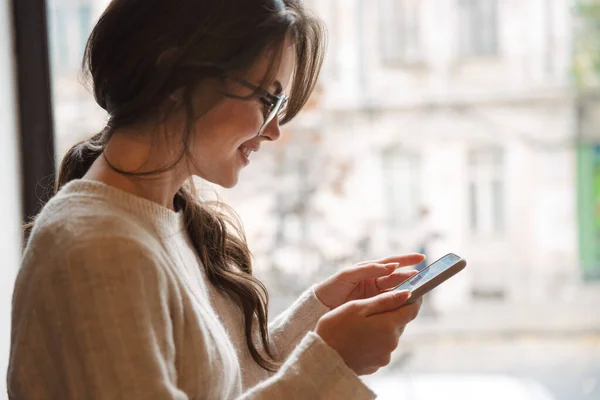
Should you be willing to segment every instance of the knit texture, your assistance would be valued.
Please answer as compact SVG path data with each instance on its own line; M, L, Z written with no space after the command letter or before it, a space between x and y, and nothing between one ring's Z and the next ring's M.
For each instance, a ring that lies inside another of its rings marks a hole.
M13 298L11 348L7 390L12 399L250 399L371 399L375 396L345 364L337 352L330 348L313 330L319 318L328 310L310 289L269 326L273 348L284 364L276 374L267 373L255 362L247 349L241 310L209 282L184 230L181 215L150 201L98 182L79 180L69 183L47 204L35 223L15 286Z

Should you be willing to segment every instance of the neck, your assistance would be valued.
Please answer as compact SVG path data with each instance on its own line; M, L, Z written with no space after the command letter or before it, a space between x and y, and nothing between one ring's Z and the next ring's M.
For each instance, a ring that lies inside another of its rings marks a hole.
M125 191L137 196L150 200L174 211L173 199L189 175L182 172L181 163L164 172L146 175L136 175L136 173L150 172L162 169L171 165L157 160L169 160L173 158L163 154L156 154L159 146L153 146L128 135L119 135L115 134L108 144L103 155L98 158L84 177L84 179L98 181ZM113 167L123 171L132 172L132 175L117 172Z

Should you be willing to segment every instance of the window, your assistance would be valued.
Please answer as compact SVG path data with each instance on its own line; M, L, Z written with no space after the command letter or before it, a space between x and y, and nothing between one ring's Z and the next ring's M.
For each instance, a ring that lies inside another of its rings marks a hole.
M544 73L551 76L554 72L555 66L555 57L556 45L554 17L554 0L545 0L543 4L544 10L543 15L544 25L543 23L544 35L544 44L543 67Z
M50 54L52 82L52 97L56 152L56 159L58 163L68 149L77 142L84 139L101 130L105 124L106 114L95 102L93 97L87 89L82 85L80 73L85 46L95 22L103 8L103 0L48 0L47 7L49 50Z
M61 1L60 4L49 4L48 11L49 17L49 29L51 48L51 60L53 71L59 73L67 73L76 70L80 67L86 42L93 25L92 5L78 2Z
M400 225L413 222L416 216L420 203L420 164L418 156L395 147L384 151L382 157L384 187L386 210L387 216L386 220L392 229Z
M420 31L419 27L420 9L420 0L380 0L381 40L381 53L383 62L387 64L393 64L418 61L420 57Z
M18 121L16 117L18 113L16 102L17 96L16 90L17 86L15 71L16 59L14 49L14 38L10 20L11 12L9 2L3 2L0 6L0 88L0 125L2 129L0 136L0 176L2 184L0 188L0 210L2 223L0 225L0 281L0 358L0 370L6 371L10 352L11 310L10 306L11 296L14 281L21 258L21 210L19 206L22 176L18 166L21 157L19 151ZM0 393L6 393L6 387L4 379L0 384Z
M341 24L338 18L331 18L328 22L328 27L329 39L332 56L330 57L331 63L329 66L330 75L332 79L339 79L341 71L343 67L342 61L343 57L339 54L341 47L343 33L341 30ZM330 15L336 15L340 9L339 0L331 0L329 3L329 11Z
M308 200L311 191L309 179L309 167L307 159L289 155L277 169L279 185L278 186L276 206L277 222L276 245L281 246L292 243L296 244L301 243L305 243L308 239L307 235L308 227Z
M469 179L469 203L470 227L473 234L482 235L501 234L505 228L505 184L503 176L504 156L502 150L497 148L472 150L468 155Z
M498 2L495 0L459 0L459 38L460 52L461 56L492 56L497 54L498 50Z
M470 260L467 269L430 293L429 304L434 312L411 323L420 332L433 334L441 340L420 340L413 335L406 338L414 356L403 358L364 380L382 398L409 398L424 387L435 388L446 399L456 399L471 391L471 397L486 399L492 394L521 392L524 397L562 399L600 399L599 373L600 345L580 337L580 330L592 331L600 325L599 284L583 284L581 277L600 280L600 148L582 143L557 152L508 140L495 145L492 138L516 125L528 132L546 132L548 137L567 132L573 121L570 93L539 91L540 104L553 103L556 118L549 123L546 109L508 96L501 105L473 104L473 114L492 113L494 120L422 102L432 82L419 77L403 76L408 90L390 90L375 79L362 82L359 78L389 72L421 73L417 68L429 55L429 20L437 47L458 57L521 51L521 43L501 39L506 8L515 20L534 22L538 28L528 40L531 50L524 73L529 73L530 65L543 70L543 35L544 2L551 3L553 75L559 76L572 45L573 27L566 21L573 2L553 0L515 0L509 1L307 0L332 33L328 54L330 72L322 75L323 99L314 104L315 111L284 127L280 141L265 144L241 174L238 187L214 192L209 184L198 185L204 199L221 198L239 212L244 224L256 274L269 290L270 317L287 308L299 293L333 273L361 261L417 250L425 242L430 262L452 251ZM52 70L53 103L58 161L72 144L103 129L107 114L94 103L93 95L81 87L78 78L80 55L86 37L82 37L111 1L107 0L47 0L53 58L76 69ZM20 154L11 149L15 100L9 95L11 78L3 71L19 63L2 62L2 53L11 58L9 12L0 7L0 85L7 90L0 94L0 163L3 167ZM567 178L555 180L549 188L534 181L527 191L518 190L524 181L508 179L521 168L541 168L539 160L547 160L552 168L566 171ZM497 87L480 84L485 71L466 67L453 87L468 89L477 85L482 99L496 97ZM14 248L3 252L3 266L18 265L20 248L9 241L20 236L17 217L2 225L2 245ZM599 48L600 40L589 27L577 56L586 78L595 58L584 51ZM527 217L527 226L513 226L512 204L528 206L543 194L544 208ZM20 211L3 205L16 193L19 174L4 169L2 209L9 216ZM585 100L583 129L589 143L600 130L600 121ZM454 76L452 61L440 53L441 78ZM457 104L474 103L470 90L451 90ZM6 295L1 334L9 332L10 299ZM557 249L547 247L545 232L557 228L564 232L556 236ZM0 293L10 294L9 277L0 271ZM92 5L92 24L86 28L84 3ZM516 91L529 91L530 84L517 79L512 83ZM494 340L462 340L465 336L494 334ZM571 166L574 148L578 153L578 181ZM372 50L376 52L376 62L357 63ZM388 95L390 102L372 102L377 95ZM573 193L580 192L577 217ZM144 5L146 0L114 0ZM380 147L392 139L401 145ZM515 301L522 305L515 320ZM40 2L17 0L12 5ZM452 18L448 28L440 18ZM495 297L508 287L505 298ZM581 299L574 307L573 292ZM456 328L466 315L470 321ZM8 361L8 347L0 346ZM358 47L362 27L364 43ZM471 297L474 292L491 297ZM337 93L348 100L337 102ZM194 2L176 2L180 7Z
M79 32L80 41L79 39L80 49L80 53L83 54L87 40L87 39L90 34L93 27L92 24L92 8L90 4L86 4L80 6L77 11L80 33Z

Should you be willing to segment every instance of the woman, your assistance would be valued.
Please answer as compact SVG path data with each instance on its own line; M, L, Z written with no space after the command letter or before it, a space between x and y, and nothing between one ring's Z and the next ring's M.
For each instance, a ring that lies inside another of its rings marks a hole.
M95 27L88 42L85 60L97 102L110 114L105 130L71 149L61 164L55 196L35 220L14 292L10 364L8 376L9 394L14 399L225 399L242 397L262 399L299 398L366 399L374 396L356 376L370 373L387 364L405 325L416 317L420 303L404 306L409 293L386 292L411 274L395 268L422 262L422 255L405 255L355 265L312 287L284 314L268 326L266 289L252 275L250 254L242 233L231 224L221 208L200 202L189 180L195 175L226 188L234 187L241 171L264 142L278 140L280 128L300 111L313 89L322 63L324 36L320 23L306 12L299 0L180 0L113 0Z

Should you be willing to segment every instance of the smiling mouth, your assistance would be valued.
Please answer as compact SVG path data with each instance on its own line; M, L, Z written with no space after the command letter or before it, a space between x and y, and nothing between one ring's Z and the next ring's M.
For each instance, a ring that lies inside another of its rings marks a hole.
M254 150L241 146L243 147L238 148L238 150L241 154L242 161L245 167L246 166L250 163L250 155L253 151Z
M249 160L250 154L258 150L251 149L247 147L243 146L242 145L239 149Z

